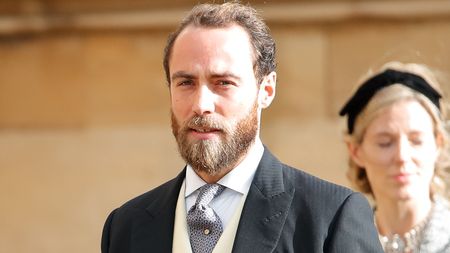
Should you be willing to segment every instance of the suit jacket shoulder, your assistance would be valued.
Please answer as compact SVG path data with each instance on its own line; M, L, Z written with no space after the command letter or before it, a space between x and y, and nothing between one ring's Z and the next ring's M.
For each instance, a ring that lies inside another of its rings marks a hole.
M292 208L302 207L298 211L305 215L309 216L316 221L327 222L332 219L339 209L351 195L358 194L347 188L321 179L298 169L282 164L283 176L286 185L292 185L295 189L296 193L294 199L295 204Z
M302 171L281 163L266 149L250 188L242 214L237 235L235 241L233 252L306 252L311 253L318 252L383 252L373 222L373 213L365 197L346 188L323 180Z
M171 252L175 211L178 194L185 176L185 169L177 177L148 192L145 193L127 202L112 212L107 219L104 226L102 237L101 247L102 253L149 252Z

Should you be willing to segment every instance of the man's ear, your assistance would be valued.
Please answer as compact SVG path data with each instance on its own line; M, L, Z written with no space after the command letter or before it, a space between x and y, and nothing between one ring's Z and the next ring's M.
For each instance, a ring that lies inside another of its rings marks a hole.
M272 72L265 76L260 85L260 87L258 97L260 108L265 108L269 107L273 100L275 96L276 84L276 79L277 77L276 72Z
M353 161L360 167L364 168L364 159L362 159L361 154L361 147L360 145L350 141L346 141L347 148L350 156Z

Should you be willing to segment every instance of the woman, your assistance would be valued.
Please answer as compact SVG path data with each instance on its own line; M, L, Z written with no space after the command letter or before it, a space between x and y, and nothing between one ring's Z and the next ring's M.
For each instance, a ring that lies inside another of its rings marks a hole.
M375 223L385 252L420 253L450 253L450 212L447 193L448 171L447 133L445 127L445 106L436 78L428 68L423 65L393 62L388 64L378 73L368 78L358 89L341 111L340 116L347 116L346 142L350 158L350 167L347 175L355 187L373 198Z

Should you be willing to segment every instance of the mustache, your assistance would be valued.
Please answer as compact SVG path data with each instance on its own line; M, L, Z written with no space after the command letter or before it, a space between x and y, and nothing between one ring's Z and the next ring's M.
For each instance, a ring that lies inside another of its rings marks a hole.
M223 131L227 131L229 128L228 124L225 121L213 116L203 116L197 115L195 116L194 116L190 119L184 124L183 130L186 130L194 128L208 128Z

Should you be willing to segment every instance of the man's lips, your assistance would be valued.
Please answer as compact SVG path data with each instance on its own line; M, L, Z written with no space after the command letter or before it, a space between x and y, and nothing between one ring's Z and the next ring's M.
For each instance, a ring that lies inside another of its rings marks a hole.
M208 139L213 138L218 135L221 131L220 129L210 128L191 128L190 127L189 132L194 138L203 139Z
M194 131L200 133L204 133L215 132L220 131L219 129L211 128L190 128L191 131Z

